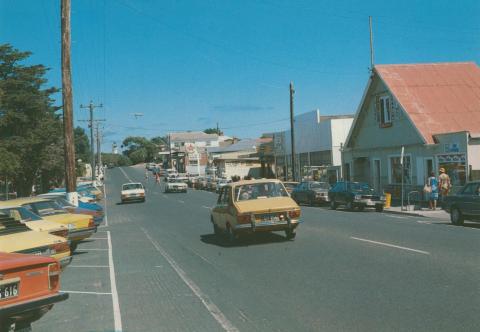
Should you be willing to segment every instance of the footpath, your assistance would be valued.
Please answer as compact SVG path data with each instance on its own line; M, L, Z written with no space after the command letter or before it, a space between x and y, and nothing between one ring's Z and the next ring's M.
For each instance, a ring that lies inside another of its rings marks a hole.
M435 210L431 210L427 208L415 209L412 208L408 209L405 207L402 209L399 205L394 207L386 208L384 211L385 213L398 214L423 217L429 218L442 219L449 220L450 216L447 212L440 208L438 208Z

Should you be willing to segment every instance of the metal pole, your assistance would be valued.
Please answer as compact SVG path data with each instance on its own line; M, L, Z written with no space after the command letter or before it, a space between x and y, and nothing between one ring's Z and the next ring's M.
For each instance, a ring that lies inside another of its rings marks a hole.
M168 137L169 143L169 161L170 167L168 168L172 169L173 167L172 155L171 142L171 135L170 132Z
M71 0L61 0L61 45L62 91L63 113L64 141L65 165L65 176L67 199L73 204L78 206L78 199L76 191L75 149L73 127L73 98L71 72L71 57L70 53L71 49Z
M296 161L295 150L294 129L294 102L293 97L295 92L294 89L293 84L294 83L290 82L290 114L291 136L291 149L292 169L292 173L293 181L296 181L297 177L296 176Z

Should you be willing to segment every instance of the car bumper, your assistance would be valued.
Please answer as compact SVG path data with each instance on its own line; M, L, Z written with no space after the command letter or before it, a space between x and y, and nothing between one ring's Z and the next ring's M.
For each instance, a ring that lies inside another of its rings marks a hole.
M97 227L95 226L93 227L85 228L70 230L69 231L68 239L72 241L80 241L89 237L97 231Z
M141 201L145 200L145 196L136 195L134 196L130 196L122 197L121 200L122 202L133 201Z
M324 202L330 202L330 200L328 196L315 196L314 198L315 202L321 203Z
M68 256L66 257L62 257L64 258L57 259L59 263L62 270L64 269L72 262L73 256Z
M271 221L254 222L247 224L239 224L234 227L235 233L249 233L264 232L279 231L283 231L289 229L294 229L302 222L299 220L290 220L292 221L270 222Z
M58 294L45 296L37 299L26 301L5 306L0 308L0 322L11 320L14 322L32 322L37 320L42 317L45 313L49 311L54 304L68 299L69 295L68 293L60 293Z
M182 192L187 191L187 188L175 187L177 188L166 188L166 191L171 192Z
M381 200L362 199L361 199L360 200L356 200L354 201L354 205L358 206L371 207L375 207L379 205L382 205L382 207L385 203L385 201Z

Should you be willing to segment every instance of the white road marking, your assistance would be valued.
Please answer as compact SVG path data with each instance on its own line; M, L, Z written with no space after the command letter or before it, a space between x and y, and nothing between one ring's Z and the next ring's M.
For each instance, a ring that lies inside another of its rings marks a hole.
M189 278L185 272L167 252L150 236L146 230L142 227L141 229L152 244L156 249L164 258L174 270L183 281L191 290L195 295L202 303L215 320L218 322L225 331L239 331L227 318L219 308L211 301L207 295L203 293L201 289Z
M122 331L122 325L121 314L116 283L114 266L112 250L112 245L110 231L106 234L108 235L108 245L109 249L108 253L109 259L110 281L112 293L113 310L114 316L114 324L116 332Z
M80 291L62 290L59 291L62 293L79 294L85 294L102 295L112 295L112 293L104 292L96 292Z
M210 210L213 208L206 206L203 205L202 208L208 209Z
M416 220L417 223L424 224L432 224L432 222L427 220Z
M410 251L427 255L430 255L430 253L426 251L419 250L406 247L399 246L387 243L381 242L360 238L354 237L349 237L352 239L356 240L370 243L384 246L389 247L395 248L403 250Z
M120 167L121 172L122 172L127 179L131 182L135 182L132 180L131 179L127 174L126 174L124 170Z
M107 201L106 196L107 198L106 192L107 188L105 182L106 179L105 178L103 183L104 187L104 209L105 213L104 216L105 222L104 227L108 227L107 207ZM100 227L102 227L101 225ZM106 177L106 174L105 175Z
M178 200L178 202L183 204L186 203L182 200Z
M384 214L387 216L391 218L402 219L406 219L408 218L403 216L399 216L388 214Z
M67 267L72 268L108 268L111 266L105 265L70 265Z

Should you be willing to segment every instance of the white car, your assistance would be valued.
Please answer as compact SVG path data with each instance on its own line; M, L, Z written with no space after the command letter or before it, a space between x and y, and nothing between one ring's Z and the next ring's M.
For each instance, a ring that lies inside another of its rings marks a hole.
M176 192L182 192L186 193L187 191L187 184L184 182L180 180L175 177L169 177L165 185L165 193Z
M126 183L122 185L121 197L121 201L122 203L130 201L140 201L145 202L145 190L142 184L140 183Z

